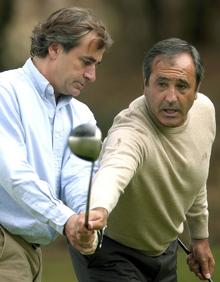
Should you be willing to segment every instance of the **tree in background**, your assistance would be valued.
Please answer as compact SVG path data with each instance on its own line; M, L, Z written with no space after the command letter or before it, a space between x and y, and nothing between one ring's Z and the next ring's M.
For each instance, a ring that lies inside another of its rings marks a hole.
M5 45L4 37L5 35L4 30L5 32L5 27L10 20L11 17L13 13L13 4L14 0L8 0L6 1L1 1L0 4L0 35L1 41L0 39L0 69L1 71L5 69L6 69L6 67L2 61L2 57L1 55L3 52L1 51L5 48L8 48Z

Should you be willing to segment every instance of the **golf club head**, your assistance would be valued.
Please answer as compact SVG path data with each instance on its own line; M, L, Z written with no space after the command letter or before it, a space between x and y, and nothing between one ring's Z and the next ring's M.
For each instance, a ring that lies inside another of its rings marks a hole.
M95 125L88 123L84 124L82 124L73 129L68 139L68 143L71 150L75 155L84 160L90 161L93 162L97 160L99 156L101 149L102 143L101 139L102 137L101 130Z

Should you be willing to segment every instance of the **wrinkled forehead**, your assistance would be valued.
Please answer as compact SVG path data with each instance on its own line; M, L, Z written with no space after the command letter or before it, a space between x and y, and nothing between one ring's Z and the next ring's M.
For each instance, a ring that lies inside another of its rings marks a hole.
M155 58L155 59L152 66L152 71L149 80L152 81L157 81L162 79L164 80L176 82L174 81L185 81L189 83L193 86L195 84L196 87L196 72L194 63L191 56L190 55L186 53L182 53L175 56L167 56L161 55Z
M153 70L153 67L164 66L171 67L179 67L184 69L189 67L195 69L195 66L192 58L190 54L186 53L178 53L180 54L170 55L159 55L153 60L152 67Z

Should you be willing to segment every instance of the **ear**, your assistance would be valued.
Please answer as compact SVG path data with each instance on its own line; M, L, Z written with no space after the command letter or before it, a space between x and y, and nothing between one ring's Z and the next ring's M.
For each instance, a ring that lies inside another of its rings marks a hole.
M199 85L197 87L195 94L195 100L196 100L198 95L197 94L199 91L201 83L199 83Z
M148 81L145 77L144 79L143 84L144 89L148 87Z
M146 90L147 86L147 84L146 77L143 82L143 93L146 97L146 93L147 89Z
M144 86L147 87L149 86L149 79L145 78L144 79Z
M59 54L60 54L63 49L63 47L58 43L52 43L48 48L48 54L51 58L52 59L56 59Z

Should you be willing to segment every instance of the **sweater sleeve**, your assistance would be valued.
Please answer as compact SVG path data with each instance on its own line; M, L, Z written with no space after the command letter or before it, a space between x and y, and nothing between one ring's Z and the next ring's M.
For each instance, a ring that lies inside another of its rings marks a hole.
M102 151L101 155L100 168L94 178L92 189L91 204L91 208L100 207L106 208L108 211L110 213L116 205L121 194L124 190L136 172L137 168L142 162L144 153L143 152L143 147L141 144L140 139L134 131L134 129L128 128L119 128L110 132L110 133L104 142Z
M186 215L190 233L191 238L194 239L201 239L208 238L209 235L208 230L208 217L209 215L208 210L207 195L206 184L200 191L200 192L196 198L192 206Z
M190 232L191 238L194 239L203 239L209 237L208 226L208 217L209 217L207 197L207 189L206 184L204 184L196 198L192 206L186 215ZM211 134L210 144L213 144L216 133L215 108L213 104L208 97L200 93L199 92L199 97L198 102L200 102L202 111L200 115L199 123L203 124L208 126L207 135L210 130ZM203 120L200 120L202 116Z

